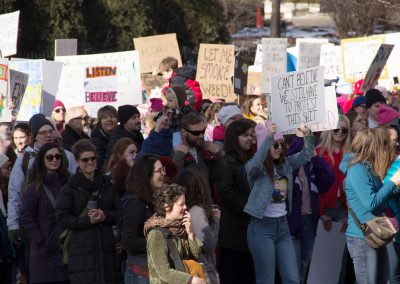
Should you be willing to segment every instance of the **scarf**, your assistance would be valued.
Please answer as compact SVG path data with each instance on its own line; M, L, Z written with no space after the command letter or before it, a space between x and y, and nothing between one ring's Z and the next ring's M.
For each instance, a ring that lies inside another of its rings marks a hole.
M75 181L79 186L80 187L86 190L91 193L99 189L103 186L103 179L102 175L98 172L96 171L94 178L94 180L92 181L84 176L82 172L78 168L76 173L74 177L75 177Z
M156 214L155 214L147 220L144 225L144 234L146 237L148 233L155 227L160 227L168 229L173 235L178 237L181 238L187 238L187 233L185 227L182 223L182 220L178 219L173 220L164 218Z

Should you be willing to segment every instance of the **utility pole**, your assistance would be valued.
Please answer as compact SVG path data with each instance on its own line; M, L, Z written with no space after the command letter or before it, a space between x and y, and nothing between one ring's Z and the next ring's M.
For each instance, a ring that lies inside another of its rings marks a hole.
M274 38L279 38L281 35L281 31L280 26L281 28L280 17L280 6L281 0L272 0L272 5L271 24L271 37Z

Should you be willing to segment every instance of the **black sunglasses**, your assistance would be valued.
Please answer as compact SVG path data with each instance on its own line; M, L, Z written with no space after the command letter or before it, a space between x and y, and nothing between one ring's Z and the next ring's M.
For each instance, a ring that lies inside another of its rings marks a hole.
M184 128L186 131L195 136L198 136L205 133L206 129L200 130L201 131L196 131L190 130L186 128Z
M54 154L56 155L48 154L50 155L46 155L45 158L48 162L50 162L54 160L58 161L61 160L62 156L62 154Z
M60 113L62 110L65 114L66 109L64 108L58 108L54 110L56 113Z
M84 163L88 163L90 160L92 162L96 160L97 158L94 156L90 157L82 158L79 160L82 161Z
M279 147L280 145L283 150L284 147L284 143L282 142L275 142L273 145L273 147L276 151Z
M348 134L348 128L344 127L340 127L342 128L334 129L333 132L335 133L339 133L341 130L341 133L346 134Z

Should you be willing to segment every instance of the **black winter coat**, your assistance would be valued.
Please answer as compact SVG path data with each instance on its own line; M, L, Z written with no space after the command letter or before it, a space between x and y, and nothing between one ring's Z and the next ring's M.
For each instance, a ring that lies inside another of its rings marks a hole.
M247 240L247 228L250 221L250 216L243 211L248 199L250 192L250 188L245 174L244 165L235 157L229 154L224 158L225 164L225 171L224 178L221 182L217 183L217 188L221 202L220 211L221 209L221 214L219 236L219 246L223 248L244 252L248 251Z
M63 131L61 135L63 140L63 148L69 151L71 151L72 147L78 140L83 139L89 139L88 135L80 134L73 129L72 127L67 124L65 127L65 130Z
M97 165L97 169L101 170L102 172L103 168L105 162L107 150L107 146L110 140L110 135L104 132L98 124L93 131L91 135L91 138L92 142L96 147Z
M110 157L112 150L116 142L120 139L124 137L126 137L132 139L135 143L137 147L139 152L141 148L141 146L144 140L142 133L139 131L131 132L127 130L123 127L119 125L114 129L110 137L110 141L107 146L107 151L106 160Z
M98 195L98 208L103 210L106 218L103 222L95 224L91 224L88 216L78 217L87 204L92 195L91 191L87 189L81 173L77 173L71 178L69 182L62 190L57 199L56 214L57 221L62 228L73 230L71 238L68 246L69 258L69 262L67 272L71 283L108 283L119 283L120 279L118 257L115 250L115 245L116 241L113 233L112 226L116 224L119 212L119 201L110 177L96 175L95 180L100 180L100 189Z

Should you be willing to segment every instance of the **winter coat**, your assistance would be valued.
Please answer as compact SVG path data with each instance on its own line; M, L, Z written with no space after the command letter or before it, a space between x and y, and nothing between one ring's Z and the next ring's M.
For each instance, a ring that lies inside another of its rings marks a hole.
M110 140L107 146L107 152L106 159L109 158L112 152L114 146L118 140L124 137L126 137L132 139L135 143L138 149L138 151L140 151L142 144L144 140L142 133L139 131L130 132L123 127L124 126L118 125L111 134L110 136Z
M21 222L25 232L27 233L31 241L30 248L30 283L59 282L66 281L66 269L61 265L62 259L62 252L58 244L58 240L63 230L56 222L54 205L51 203L49 198L42 188L40 194L35 191L36 184L32 184L27 189L23 197L23 201L21 211ZM55 199L56 199L61 190L61 184L56 173L45 175L43 182Z
M96 146L97 166L97 169L102 170L105 162L107 150L107 146L110 140L110 135L109 135L103 131L99 124L98 124L93 131L91 135L91 139L92 143Z
M172 133L170 130L166 129L161 129L160 133L155 131L156 130L152 130L149 135L144 141L142 146L141 153L149 153L156 154L162 156L166 156L171 157L172 153L173 146L172 143Z
M63 148L69 151L71 151L72 147L75 143L81 139L89 139L89 137L85 134L81 134L75 131L72 127L67 124L65 127L65 128L61 135L63 140Z
M228 153L224 158L225 166L225 170L224 179L217 184L217 188L221 202L220 208L221 212L220 227L218 239L219 239L219 247L237 251L248 252L247 237L247 228L250 221L250 216L243 211L244 209L250 193L250 189L245 175L244 164L240 162L238 158Z
M56 216L58 224L64 229L73 230L68 246L69 260L67 272L71 283L119 283L119 269L118 258L115 249L115 245L116 241L114 237L112 226L116 224L119 211L119 200L109 176L101 176L99 172L95 174L96 189L93 189L90 182L79 172L71 178L66 186L62 190L57 199ZM92 193L98 188L98 208L103 210L106 217L104 221L96 224L91 224L88 216L80 217L79 216L87 204L88 200L92 198Z

